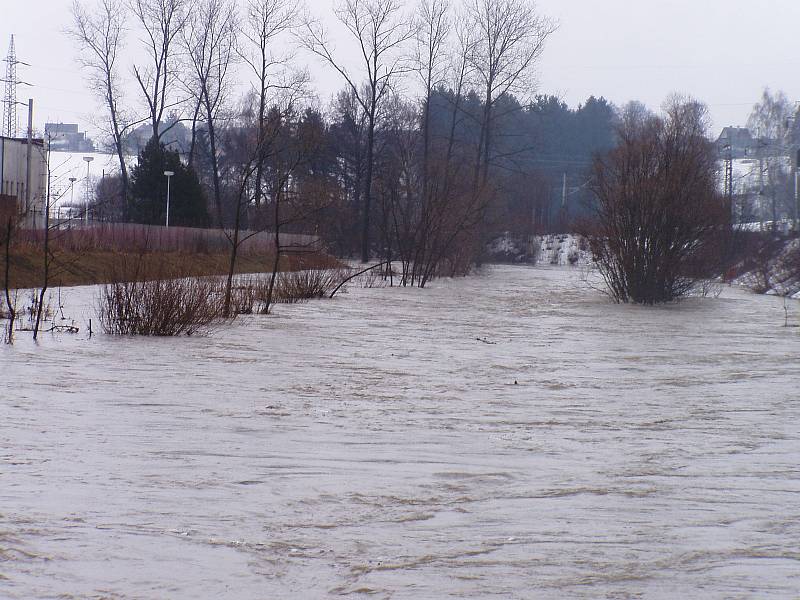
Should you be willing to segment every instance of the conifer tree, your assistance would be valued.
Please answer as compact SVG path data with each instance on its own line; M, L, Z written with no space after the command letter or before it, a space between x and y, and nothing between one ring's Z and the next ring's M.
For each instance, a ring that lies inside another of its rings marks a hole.
M132 169L132 183L131 187L132 203L132 221L141 223L159 225L165 224L166 214L167 179L163 172L173 171L170 184L170 225L194 227L206 227L209 221L204 193L194 170L182 163L177 152L170 151L153 136L139 156L138 165Z

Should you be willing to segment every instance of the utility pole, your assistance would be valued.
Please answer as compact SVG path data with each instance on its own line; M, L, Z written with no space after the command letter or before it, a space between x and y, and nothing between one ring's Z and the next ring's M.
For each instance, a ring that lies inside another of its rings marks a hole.
M733 199L733 173L732 150L732 141L730 138L730 131L729 129L728 142L723 148L726 152L724 170L725 168L724 181L724 193L729 203L729 209L731 212L732 223L736 223L737 222L735 209Z
M5 92L3 110L3 135L10 137L16 137L17 133L16 96L17 78L16 69L18 62L16 58L14 39L12 34L7 57L5 60L6 64L5 87Z
M167 180L167 185L166 208L166 218L165 227L169 228L170 199L170 181L171 177L175 174L173 171L164 171L164 175L166 176Z
M800 150L797 150L794 163L794 182L795 186L794 193L794 229L796 234L800 232L800 193L798 177L799 176L798 169L800 166Z
M764 172L763 149L765 144L761 138L760 129L758 131L758 143L757 147L758 151L759 185L758 205L760 226L758 230L763 231L764 229L764 216L763 209L764 187Z
M33 140L33 99L29 99L28 104L28 116L27 139L26 168L25 195L25 209L26 215L31 209L31 178L32 156L33 150L32 146ZM33 209L33 228L36 229L36 211Z
M6 64L6 73L4 78L0 80L5 83L5 94L3 100L3 116L2 125L0 128L0 135L2 135L13 138L17 136L17 86L21 84L24 85L31 85L17 79L17 65L21 65L30 66L25 63L17 59L15 47L14 36L12 35L7 57L4 61Z
M71 218L74 207L74 185L77 180L74 176L69 178L70 184L70 211L69 213ZM60 206L59 208L59 218L60 216Z
M85 192L84 215L84 223L88 224L89 211L90 197L90 163L95 159L91 156L84 156L83 159L87 165L87 170Z

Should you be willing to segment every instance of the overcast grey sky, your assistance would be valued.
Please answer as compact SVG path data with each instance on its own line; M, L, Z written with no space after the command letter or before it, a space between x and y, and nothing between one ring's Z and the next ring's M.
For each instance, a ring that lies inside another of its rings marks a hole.
M605 97L619 105L635 98L656 109L671 92L687 93L709 104L716 130L730 124L744 124L751 107L765 86L784 90L791 100L800 100L800 0L538 0L539 11L558 20L561 26L549 42L539 69L538 92L559 95L573 107L591 94ZM70 0L0 0L0 54L5 55L11 33L15 33L19 59L30 63L31 67L20 67L19 77L35 87L19 86L18 99L23 101L32 96L37 104L35 121L39 127L46 121L78 122L85 127L97 119L98 103L84 90L83 77L74 61L75 49L61 31L68 24ZM300 56L309 66L323 101L340 85L334 74L326 73L312 57ZM321 20L332 20L332 0L309 0L310 10Z

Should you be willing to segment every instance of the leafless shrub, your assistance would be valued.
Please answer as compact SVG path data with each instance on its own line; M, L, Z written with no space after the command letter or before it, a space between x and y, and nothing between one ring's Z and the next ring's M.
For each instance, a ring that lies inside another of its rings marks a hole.
M282 272L277 273L270 303L282 303L287 304L304 302L310 299L328 297L333 290L343 283L350 273L347 268L329 269L322 268L306 270ZM232 288L231 301L231 315L254 314L268 314L270 307L268 303L270 278L257 276L238 277ZM372 285L362 285L362 287L372 287ZM376 281L379 276L375 274Z
M263 277L255 276L245 276L237 279L232 287L231 294L231 315L241 315L258 313L263 312L263 306L267 293L269 281Z
M569 264L573 266L577 264L579 259L579 253L576 249L572 248L569 252L567 256L567 261L568 259Z
M756 293L763 294L772 289L775 282L774 277L778 261L784 246L783 240L766 233L757 232L739 236L739 246L736 256L737 270L743 274L742 280L746 286Z
M191 335L197 333L222 319L223 309L222 281L206 278L150 279L138 278L132 281L115 281L103 286L98 301L98 309L101 326L106 333L120 335L168 336Z
M4 300L2 304L0 304L0 320L11 320L21 313L18 309L18 295L16 290L9 290L7 302Z
M231 298L231 312L236 315L253 314L257 305L258 291L255 284L249 282L235 285L232 289Z
M709 279L703 279L698 281L693 292L698 296L704 298L718 298L722 291L722 284L720 281Z
M327 297L347 276L347 271L342 269L328 269L322 270L314 269L309 270L280 273L276 281L274 293L274 301L281 303L294 303L306 301L310 299Z
M720 247L718 237L730 231L728 220L729 211L717 190L716 155L707 135L704 107L696 102L676 100L669 106L666 117L624 115L619 130L619 144L606 156L595 160L591 187L598 199L595 220L582 226L580 233L588 239L595 262L607 285L609 294L617 301L650 304L670 301L690 293L698 278L713 276L707 271L720 263L715 256Z
M771 262L760 260L754 263L754 268L745 276L747 287L757 294L764 294L770 290L772 277L771 270Z
M800 287L800 240L795 240L793 243L789 244L785 251L777 261L777 265L781 275L782 282L789 286Z
M35 323L39 309L40 294L39 290L30 290L30 293L22 311L27 318L31 329ZM45 298L42 299L43 303L42 308L42 320L47 321L51 320L55 312L53 305L52 293Z
M361 289L387 287L386 279L382 276L380 272L376 270L369 270L354 278L354 280Z

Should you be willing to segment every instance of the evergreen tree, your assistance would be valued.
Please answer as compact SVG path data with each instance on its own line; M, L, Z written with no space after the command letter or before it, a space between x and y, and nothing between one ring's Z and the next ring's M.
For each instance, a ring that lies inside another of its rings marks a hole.
M144 150L140 151L138 163L131 171L131 217L134 222L147 224L164 225L166 215L167 179L163 172L173 171L170 184L170 225L193 227L205 227L209 222L204 194L195 171L182 163L178 153L168 149L155 138L151 138Z

